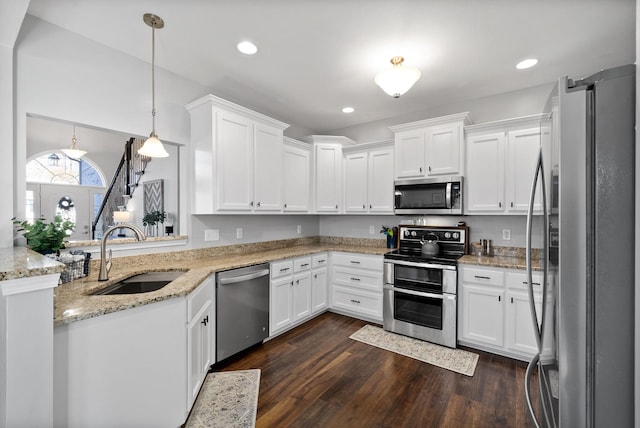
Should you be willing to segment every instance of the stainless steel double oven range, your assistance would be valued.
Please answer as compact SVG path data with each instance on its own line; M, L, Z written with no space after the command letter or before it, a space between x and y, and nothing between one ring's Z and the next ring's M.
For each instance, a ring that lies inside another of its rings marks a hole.
M467 252L469 230L466 226L453 227L404 226L400 225L399 230L399 248L384 255L383 329L389 331L454 348L457 342L457 260ZM436 256L423 256L422 251L422 242L428 240L434 241L436 236L439 250Z

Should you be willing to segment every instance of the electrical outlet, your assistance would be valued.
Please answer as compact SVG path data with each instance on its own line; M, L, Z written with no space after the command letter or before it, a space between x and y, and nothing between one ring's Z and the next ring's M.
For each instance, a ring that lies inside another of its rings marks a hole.
M301 225L297 225L297 234L301 234L302 232L302 227Z
M374 225L370 225L369 228L369 234L373 235L374 233L375 235L375 227Z
M218 229L206 229L204 232L204 241L218 241L220 238Z
M241 228L236 228L236 238L238 239L242 239L243 235L243 229Z
M503 237L503 240L507 241L511 240L511 230L509 229L503 229L502 233Z

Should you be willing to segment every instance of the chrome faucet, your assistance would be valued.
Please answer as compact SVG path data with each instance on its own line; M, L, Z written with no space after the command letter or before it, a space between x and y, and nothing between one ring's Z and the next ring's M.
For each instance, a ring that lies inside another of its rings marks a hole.
M134 232L137 240L146 240L146 237L141 229L131 224L122 223L110 227L104 234L101 240L100 249L101 253L100 266L100 270L98 280L100 281L104 281L108 280L108 274L111 268L112 262L112 251L110 248L107 257L106 254L106 244L108 236L114 231L121 228L128 228Z

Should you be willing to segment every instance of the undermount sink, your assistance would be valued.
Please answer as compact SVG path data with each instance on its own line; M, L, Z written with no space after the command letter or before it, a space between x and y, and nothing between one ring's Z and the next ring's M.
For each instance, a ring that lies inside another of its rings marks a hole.
M92 293L94 295L108 295L145 293L159 290L182 275L185 271L163 271L159 272L148 272L132 276Z

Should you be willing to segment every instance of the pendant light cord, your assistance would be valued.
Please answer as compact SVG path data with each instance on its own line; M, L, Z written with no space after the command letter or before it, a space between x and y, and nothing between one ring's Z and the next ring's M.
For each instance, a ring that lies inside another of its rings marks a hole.
M155 22L152 26L152 136L156 136L155 119L156 114L155 103Z

